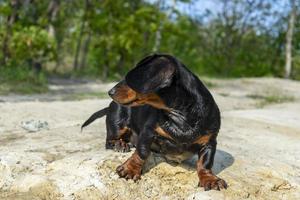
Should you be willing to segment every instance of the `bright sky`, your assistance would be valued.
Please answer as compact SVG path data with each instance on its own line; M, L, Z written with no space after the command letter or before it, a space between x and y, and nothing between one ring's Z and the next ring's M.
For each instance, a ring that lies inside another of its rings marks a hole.
M209 10L212 15L212 16L216 16L217 13L221 11L221 7L220 0L191 0L192 3L183 3L178 0L177 0L176 4L176 8L182 12L187 14L191 16L192 17L205 15L207 9L208 10ZM264 0L264 2L269 2L272 6L271 11L276 11L279 13L288 13L287 9L290 9L290 5L289 0ZM277 20L276 16L270 16L266 18L264 23L268 26L272 26L272 24ZM166 1L170 6L174 0L166 0ZM151 0L152 2L156 2L158 0ZM247 1L245 0L240 0L243 1ZM295 2L300 1L300 0L298 0ZM228 0L229 2L232 0Z
M177 8L183 12L193 16L195 14L199 13L203 13L206 11L204 10L209 10L213 12L213 13L217 13L220 9L220 8L218 5L216 0L192 0L192 4L188 4L180 2L177 3Z
M194 14L190 12L203 12L207 9L211 10L213 13L217 13L221 9L218 2L220 1L218 0L191 0L192 4L193 5L188 5L191 3L183 3L179 1L177 1L177 8L182 11L189 14L193 15ZM284 8L286 8L289 3L289 0L265 0L263 1L267 2L269 1L276 9L281 10ZM165 0L170 3L174 0ZM152 2L156 2L153 0L152 0ZM231 1L229 0L228 0L229 2Z

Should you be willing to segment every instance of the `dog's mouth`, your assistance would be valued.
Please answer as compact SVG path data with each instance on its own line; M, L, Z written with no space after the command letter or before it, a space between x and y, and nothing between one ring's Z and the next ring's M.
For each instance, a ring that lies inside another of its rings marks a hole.
M128 101L129 100L125 101L123 99L113 98L112 97L113 101L114 101L119 104L123 105L124 106L131 106L138 105L135 103L139 100L137 98L133 99Z
M126 103L120 103L125 106L129 106L135 103L137 99L130 101Z
M137 97L139 96L137 92L133 90L122 81L123 82L118 83L114 88L110 90L109 94L112 99L117 103L126 106L132 106L137 105L139 104L135 103L141 99Z

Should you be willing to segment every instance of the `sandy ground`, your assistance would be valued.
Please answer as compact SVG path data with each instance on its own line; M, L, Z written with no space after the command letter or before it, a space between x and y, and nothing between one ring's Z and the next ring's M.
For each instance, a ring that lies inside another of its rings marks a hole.
M167 163L158 155L152 155L146 164L142 178L138 183L119 179L114 169L129 157L131 153L119 153L104 149L105 137L105 130L104 117L80 133L80 124L93 112L108 105L110 99L91 99L67 101L62 101L66 94L84 92L105 92L113 84L103 85L99 84L57 85L51 85L52 94L29 96L21 96L11 95L0 98L0 199L16 200L55 199L119 199L190 199L213 200L269 199L300 200L300 83L279 79L265 78L261 79L210 80L211 90L222 111L222 126L218 139L218 149L215 160L214 171L221 177L226 180L230 187L226 190L206 192L197 187L198 180L195 169L195 157L181 164ZM36 132L28 132L21 127L21 123L30 120L39 120L48 121L49 129Z

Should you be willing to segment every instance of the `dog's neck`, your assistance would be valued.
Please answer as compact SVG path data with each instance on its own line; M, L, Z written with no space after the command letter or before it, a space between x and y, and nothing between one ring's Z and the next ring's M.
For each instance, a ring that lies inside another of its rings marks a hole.
M201 126L203 117L198 107L199 105L199 99L197 99L191 94L182 87L173 87L166 89L165 93L161 96L165 103L166 101L166 105L170 110L164 110L164 117L161 122L163 127L175 138L178 138L179 141L184 141L188 142L192 137L197 137L203 132Z
M185 67L181 67L176 74L172 83L169 87L161 89L159 92L159 96L162 98L166 105L171 111L171 115L176 116L180 116L190 122L192 122L199 118L205 114L205 108L201 107L203 105L207 105L207 101L208 102L214 101L211 95L207 89L202 82Z
M179 122L184 123L184 122L189 124L189 126L194 127L197 120L197 118L199 118L202 113L199 113L199 100L184 90L184 88L178 88L177 86L176 91L167 92L168 96L164 98L163 96L163 98L166 103L166 106L170 109L165 111L165 115L166 113L171 119Z
M180 111L178 110L172 109L168 112L165 111L165 114L160 123L160 124L175 140L176 141L177 140L181 142L187 143L197 138L200 134L204 133L203 132L201 128L197 122L194 123L190 121L189 117L187 114Z
M179 137L184 137L187 135L198 136L196 135L201 134L205 131L206 121L205 122L206 117L210 111L210 104L214 101L211 95L207 89L202 82L187 69L184 67L179 69L179 71L175 76L171 86L167 88L162 89L159 93L169 110L164 111L166 117L165 120L165 126L169 128L167 129L171 132L179 134ZM172 130L175 126L177 130Z

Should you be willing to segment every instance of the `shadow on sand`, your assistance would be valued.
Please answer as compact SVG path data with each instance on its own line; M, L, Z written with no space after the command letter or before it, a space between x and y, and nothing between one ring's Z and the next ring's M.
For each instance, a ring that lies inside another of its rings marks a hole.
M217 150L215 156L213 167L213 169L212 169L215 174L218 174L225 169L231 166L234 162L234 157L229 153L222 150ZM190 168L195 168L196 170L196 165L198 158L197 154L190 159L187 160L183 162L183 165L186 165Z
M179 165L184 168L188 170L196 170L196 165L198 158L197 154L191 157L191 158L186 160L181 163L179 163L172 161L168 160L160 154L152 153L152 155L148 158L147 163L144 169L143 168L144 173L148 172L149 171L157 165L162 162L166 162L170 164L170 165L177 166ZM217 175L225 169L231 166L234 162L234 157L229 153L222 150L217 150L215 156L213 168L213 172Z

